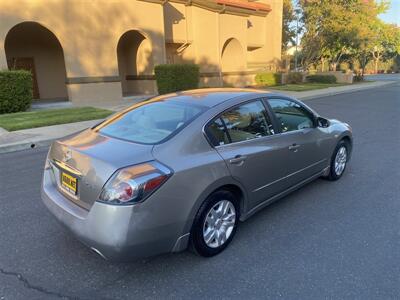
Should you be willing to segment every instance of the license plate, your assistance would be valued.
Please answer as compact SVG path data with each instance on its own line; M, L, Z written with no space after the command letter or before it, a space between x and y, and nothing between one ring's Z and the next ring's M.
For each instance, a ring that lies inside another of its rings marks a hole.
M62 172L61 177L61 181L62 187L71 193L75 195L77 194L77 178L74 177L69 174Z

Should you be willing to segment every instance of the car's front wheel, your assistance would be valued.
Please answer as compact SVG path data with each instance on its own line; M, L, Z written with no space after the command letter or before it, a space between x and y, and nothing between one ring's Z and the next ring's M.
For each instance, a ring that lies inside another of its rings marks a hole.
M195 218L191 234L192 245L195 251L201 256L210 257L222 252L229 244L232 240L235 234L239 218L239 208L237 200L233 194L229 191L221 190L210 195L201 206Z
M350 146L348 142L344 140L341 140L336 147L331 159L330 168L330 172L328 176L328 179L334 181L334 180L338 180L343 174L346 168L349 157Z

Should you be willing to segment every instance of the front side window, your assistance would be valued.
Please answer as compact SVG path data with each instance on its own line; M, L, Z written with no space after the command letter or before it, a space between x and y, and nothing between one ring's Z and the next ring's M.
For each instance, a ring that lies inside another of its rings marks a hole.
M145 104L132 110L123 113L114 118L99 125L94 129L101 133L109 136L126 140L133 142L148 144L154 144L162 141L172 135L202 112L205 108L197 106L170 101L162 101Z
M281 127L281 132L287 132L296 130L300 130L306 128L310 128L314 127L314 123L310 114L307 110L297 103L289 100L283 99L269 99L268 102L272 109Z
M271 122L267 118L265 108L261 101L254 101L243 105L237 106L230 110L225 112L217 119L208 126L207 130L214 145L220 145L248 140L267 136L273 134L273 130Z

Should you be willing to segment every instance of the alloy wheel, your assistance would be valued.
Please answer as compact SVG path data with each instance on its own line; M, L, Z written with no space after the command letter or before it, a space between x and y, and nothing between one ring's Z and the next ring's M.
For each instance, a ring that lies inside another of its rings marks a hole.
M203 227L203 237L204 241L208 247L213 248L217 248L221 246L228 240L231 235L233 231L236 220L236 211L234 206L232 202L228 200L221 200L214 205L209 211L206 215Z
M340 176L343 172L345 168L347 160L347 150L345 146L341 146L338 150L336 154L335 161L335 172L337 176Z

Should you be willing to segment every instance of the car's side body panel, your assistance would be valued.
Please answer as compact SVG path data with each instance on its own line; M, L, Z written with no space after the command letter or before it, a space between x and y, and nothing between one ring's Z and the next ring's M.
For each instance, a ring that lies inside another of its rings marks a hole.
M216 149L224 159L228 166L231 174L234 178L243 184L248 192L249 196L249 201L248 208L250 209L259 203L288 188L288 180L284 178L293 172L292 166L281 162L286 161L288 155L286 143L281 143L280 139L276 136L268 136L262 138L216 147ZM239 164L229 162L237 156L245 157L245 160Z

